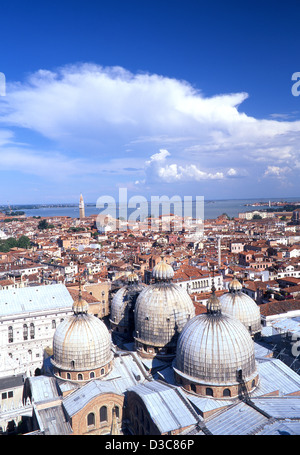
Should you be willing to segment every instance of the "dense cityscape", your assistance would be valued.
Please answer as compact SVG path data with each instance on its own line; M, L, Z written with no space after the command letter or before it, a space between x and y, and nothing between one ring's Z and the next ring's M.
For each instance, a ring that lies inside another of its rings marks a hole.
M204 230L195 233L193 219L180 230L178 217L169 213L140 222L115 220L109 215L85 215L85 204L81 194L77 217L27 217L23 214L1 213L0 271L1 347L0 379L1 393L0 427L3 434L183 435L216 434L298 434L300 426L300 363L297 343L300 331L300 208L284 212L249 211L232 218L225 214L204 221ZM216 329L209 336L213 338L205 343L199 334L202 318L212 321L218 318L238 321L231 335L226 335L230 328L223 328L218 336ZM185 337L201 345L194 351L185 354ZM209 355L202 352L214 339L216 344ZM248 344L249 354L234 352ZM211 360L201 369L202 356ZM245 360L244 355L251 357L251 369ZM214 377L216 366L221 373L219 378ZM196 336L190 329L197 325ZM239 425L241 411L245 417Z
M108 2L91 0L12 0L1 3L0 50L0 435L12 437L30 450L43 450L45 440L13 436L45 436L65 439L67 450L79 450L78 440L97 435L97 449L146 454L169 450L202 450L202 436L230 436L237 445L239 436L300 436L300 147L299 1L287 0L283 2L174 0L112 0ZM274 438L283 442L288 451L285 438Z

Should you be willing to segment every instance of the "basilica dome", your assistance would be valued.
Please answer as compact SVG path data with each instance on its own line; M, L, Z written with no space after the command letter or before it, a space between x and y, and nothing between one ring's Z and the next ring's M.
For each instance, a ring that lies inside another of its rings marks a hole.
M245 385L248 391L253 390L258 381L258 376L255 359L254 343L248 331L239 320L222 313L220 302L213 292L207 304L207 313L196 316L187 323L179 337L174 365L175 376L178 383L188 390L204 396L213 396L218 398L238 396L241 390L241 384Z
M130 273L127 278L127 284L118 290L114 296L111 305L110 324L112 331L122 337L131 338L134 328L134 311L136 300L139 294L145 287L145 285L139 282L139 276L135 273Z
M172 267L164 262L161 262L154 267L152 274L155 282L143 290L139 295L136 302L135 313L135 337L136 347L139 353L145 357L160 357L167 358L175 355L177 339L179 334L189 319L194 317L195 313L195 309L190 297L186 291L178 285L171 282L174 273Z
M87 313L88 308L88 304L81 296L81 292L79 292L79 297L74 301L73 308L73 314L61 322L58 326L54 334L53 341L53 357L52 361L55 375L63 379L69 379L73 381L85 381L89 379L102 376L108 373L112 366L113 354L111 350L111 337L109 332L104 323L99 319L94 316Z
M261 318L259 306L256 303L251 297L246 294L242 292L242 286L240 282L235 277L229 285L229 292L222 295L220 298L222 313L233 317L241 321L246 328L250 333L253 337L261 332Z

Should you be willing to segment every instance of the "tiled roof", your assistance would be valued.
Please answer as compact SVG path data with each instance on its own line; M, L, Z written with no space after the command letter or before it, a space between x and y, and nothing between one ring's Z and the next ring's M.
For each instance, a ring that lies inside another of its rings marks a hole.
M261 304L260 307L261 315L265 316L269 316L288 312L289 311L299 310L300 308L300 300L289 300L279 301L275 300L264 304Z

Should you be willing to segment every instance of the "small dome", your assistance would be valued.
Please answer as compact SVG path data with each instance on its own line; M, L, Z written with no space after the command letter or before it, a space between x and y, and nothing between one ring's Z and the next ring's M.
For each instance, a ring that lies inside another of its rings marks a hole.
M137 282L139 281L139 278L137 274L133 272L129 274L127 278L128 283Z
M230 292L223 294L220 298L222 313L233 317L239 320L244 325L251 335L254 335L261 332L261 321L260 308L252 298L245 293L241 292L242 286L235 278L229 285Z
M117 330L120 336L127 329L126 333L127 333L129 337L134 329L134 318L133 313L136 301L137 298L141 291L145 288L145 284L138 282L138 277L135 273L133 278L129 276L128 284L119 289L114 296L112 300L111 305L110 322L112 330ZM124 328L124 331L121 329Z
M242 290L242 285L235 276L232 281L228 284L230 285L228 286L230 291L237 291Z
M110 334L104 323L99 319L92 315L87 314L85 305L83 300L79 298L74 304L74 314L61 322L58 326L54 334L53 341L53 364L57 369L80 371L95 369L106 365L112 360L113 356L111 349L111 339Z
M163 261L160 261L153 269L152 274L153 278L157 281L167 281L172 279L174 275L174 271L171 265L170 265Z
M82 297L81 290L80 288L78 297L75 298L73 302L73 311L75 314L86 313L88 312L88 303Z

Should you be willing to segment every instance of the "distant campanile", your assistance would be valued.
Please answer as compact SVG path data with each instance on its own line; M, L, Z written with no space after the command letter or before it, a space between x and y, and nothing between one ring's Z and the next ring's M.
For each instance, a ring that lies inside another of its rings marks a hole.
M82 194L80 195L79 208L79 215L80 219L86 218L85 217L85 209L84 202Z

